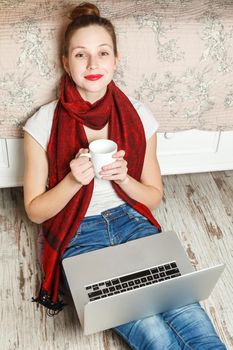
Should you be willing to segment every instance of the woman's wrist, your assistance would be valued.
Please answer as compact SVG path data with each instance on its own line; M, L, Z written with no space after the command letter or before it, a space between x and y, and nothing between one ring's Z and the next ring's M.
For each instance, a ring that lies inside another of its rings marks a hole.
M128 185L129 181L130 183L130 179L129 175L126 175L125 179L121 180L114 181L119 185L122 186Z
M76 188L77 188L78 191L82 186L83 186L81 182L80 182L73 176L72 172L69 172L67 175L67 179L68 179L71 185L72 186Z

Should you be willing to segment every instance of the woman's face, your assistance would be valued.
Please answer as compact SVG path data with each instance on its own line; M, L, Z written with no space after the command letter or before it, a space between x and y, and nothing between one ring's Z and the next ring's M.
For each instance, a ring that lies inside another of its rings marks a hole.
M63 62L65 70L70 74L78 89L83 99L92 103L103 97L106 91L107 86L112 79L118 60L114 53L113 43L110 35L102 26L94 25L78 29L71 37L69 46L68 57L63 57Z

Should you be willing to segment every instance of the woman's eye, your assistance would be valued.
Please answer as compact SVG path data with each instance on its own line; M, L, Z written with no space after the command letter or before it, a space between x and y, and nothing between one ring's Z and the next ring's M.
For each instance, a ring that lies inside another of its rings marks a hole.
M84 53L77 53L76 52L75 57L79 58L83 58L85 56Z
M104 51L102 53L101 51L101 56L105 56L109 55L109 53Z

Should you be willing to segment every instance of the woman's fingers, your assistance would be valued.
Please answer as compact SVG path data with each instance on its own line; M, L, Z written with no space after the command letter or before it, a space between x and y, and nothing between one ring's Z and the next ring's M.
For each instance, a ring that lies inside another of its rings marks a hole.
M80 148L79 152L76 154L75 158L79 158L80 154L87 153L90 151L86 148Z
M126 171L127 169L127 163L124 159L122 160L117 160L114 162L110 164L103 167L102 168L101 173L104 174L109 174L113 173L114 169L117 173L118 172Z
M112 157L116 159L123 159L125 155L125 151L123 150L121 150L119 151L114 154L113 155Z
M119 182L124 182L127 177L128 169L127 165L127 161L123 158L125 154L125 150L121 150L117 152L112 157L116 159L116 161L103 167L100 173L101 177L105 180L109 180Z
M88 149L81 148L74 159L70 163L71 171L76 181L84 185L88 185L95 175L91 160L89 158L84 156L79 157L82 154L88 153ZM114 181L118 183L124 182L127 178L128 169L127 162L124 158L125 154L125 150L120 150L113 155L114 162L103 167L100 173L102 179L107 180Z
M94 177L94 172L92 164L89 158L87 157L78 157L76 156L70 163L70 167L72 174L78 183L85 185L89 184ZM87 152L82 152L82 148L78 154L80 155L81 153L85 153Z

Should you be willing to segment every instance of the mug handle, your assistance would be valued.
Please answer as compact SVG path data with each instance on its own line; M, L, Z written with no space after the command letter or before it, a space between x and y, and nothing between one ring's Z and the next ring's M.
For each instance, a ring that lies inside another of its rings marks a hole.
M82 153L78 156L81 157L87 157L91 159L91 154L89 153Z

